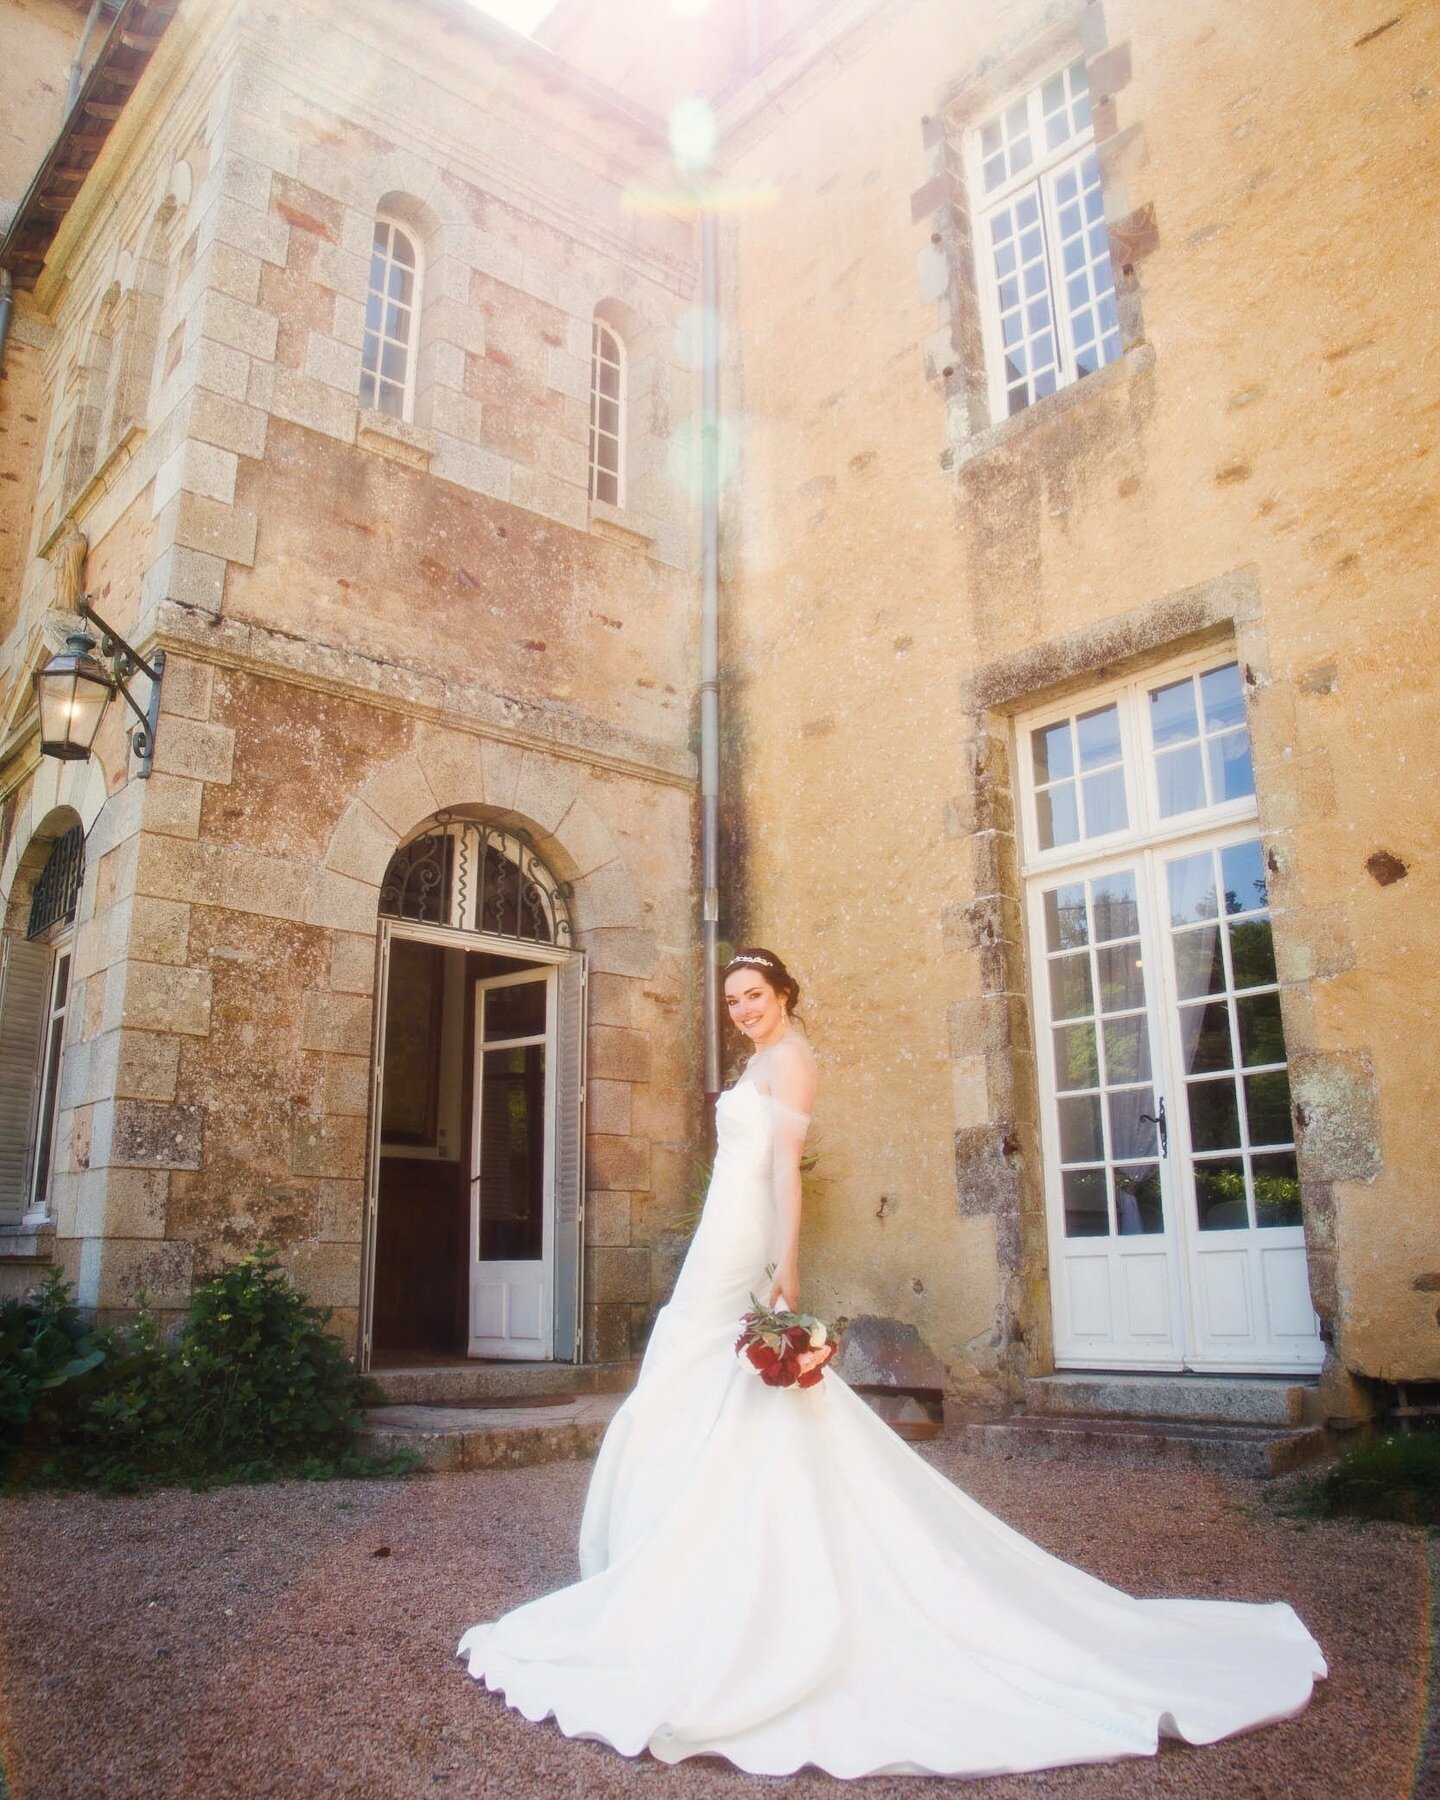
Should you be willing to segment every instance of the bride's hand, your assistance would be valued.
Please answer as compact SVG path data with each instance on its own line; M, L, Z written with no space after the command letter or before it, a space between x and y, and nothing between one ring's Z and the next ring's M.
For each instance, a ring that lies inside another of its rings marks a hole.
M792 1264L777 1269L767 1291L766 1304L771 1309L793 1311L797 1309L800 1289L797 1265Z

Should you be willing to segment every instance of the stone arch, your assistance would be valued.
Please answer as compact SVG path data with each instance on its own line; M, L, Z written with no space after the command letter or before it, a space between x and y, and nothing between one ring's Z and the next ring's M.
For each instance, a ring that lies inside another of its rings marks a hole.
M69 372L65 388L72 398L71 414L55 441L55 456L61 467L61 505L68 508L84 489L96 471L103 454L100 433L114 374L116 338L120 331L123 291L118 279L110 282L96 305L83 339L83 349Z
M431 205L405 189L390 189L381 193L371 210L373 216L382 215L395 220L410 232L427 248L442 225L440 216Z
M168 195L156 208L129 263L113 313L112 342L101 415L97 431L96 464L97 468L130 433L146 424L156 360L161 315L169 280L177 205Z
M15 824L0 871L0 917L5 929L24 929L23 911L53 842L78 822L88 838L107 798L104 768L94 756L84 763L62 763L43 758ZM87 880L82 886L78 920L86 917L87 895L93 904L93 884Z
M63 804L53 808L41 819L16 857L0 914L0 924L6 934L26 932L32 894L55 843L76 826L83 828L83 822L72 807Z
M583 948L593 932L636 929L644 924L640 900L615 836L581 791L583 769L575 763L535 750L433 727L423 733L418 747L378 768L346 808L332 834L317 881L311 922L349 930L373 930L378 916L379 891L395 849L422 833L437 812L461 813L511 829L523 828L556 878L568 885L577 945Z

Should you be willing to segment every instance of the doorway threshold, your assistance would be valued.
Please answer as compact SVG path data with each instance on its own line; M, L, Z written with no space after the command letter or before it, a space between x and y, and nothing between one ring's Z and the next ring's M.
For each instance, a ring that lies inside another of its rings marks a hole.
M484 1405L493 1401L560 1395L570 1396L629 1392L639 1368L639 1358L619 1362L580 1364L481 1360L459 1357L422 1363L372 1367L370 1378L384 1395L383 1405Z

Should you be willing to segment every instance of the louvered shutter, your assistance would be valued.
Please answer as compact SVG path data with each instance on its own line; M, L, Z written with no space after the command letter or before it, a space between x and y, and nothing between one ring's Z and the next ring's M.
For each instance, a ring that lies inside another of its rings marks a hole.
M17 1223L28 1208L26 1185L42 1039L53 954L48 946L14 936L6 938L3 967L0 971L0 1223Z
M585 1048L587 1017L587 962L583 953L576 953L558 967L554 1169L555 1175L554 1358L561 1361L581 1361L585 1107Z

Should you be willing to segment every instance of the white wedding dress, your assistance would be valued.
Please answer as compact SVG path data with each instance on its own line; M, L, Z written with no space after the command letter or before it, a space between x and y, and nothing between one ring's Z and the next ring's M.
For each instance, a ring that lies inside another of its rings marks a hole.
M637 1385L611 1423L591 1479L579 1543L582 1580L466 1632L459 1647L474 1675L534 1722L553 1714L562 1732L672 1763L708 1752L754 1774L787 1775L808 1764L844 1778L884 1772L975 1776L1154 1753L1161 1732L1202 1744L1299 1712L1326 1667L1318 1647L1289 1605L1133 1598L1048 1555L973 1502L902 1442L832 1371L810 1390L768 1388L732 1348L752 1291L759 1291L778 1247L771 1146L795 1116L747 1078L719 1098L717 1160L699 1227L669 1303L658 1315Z

